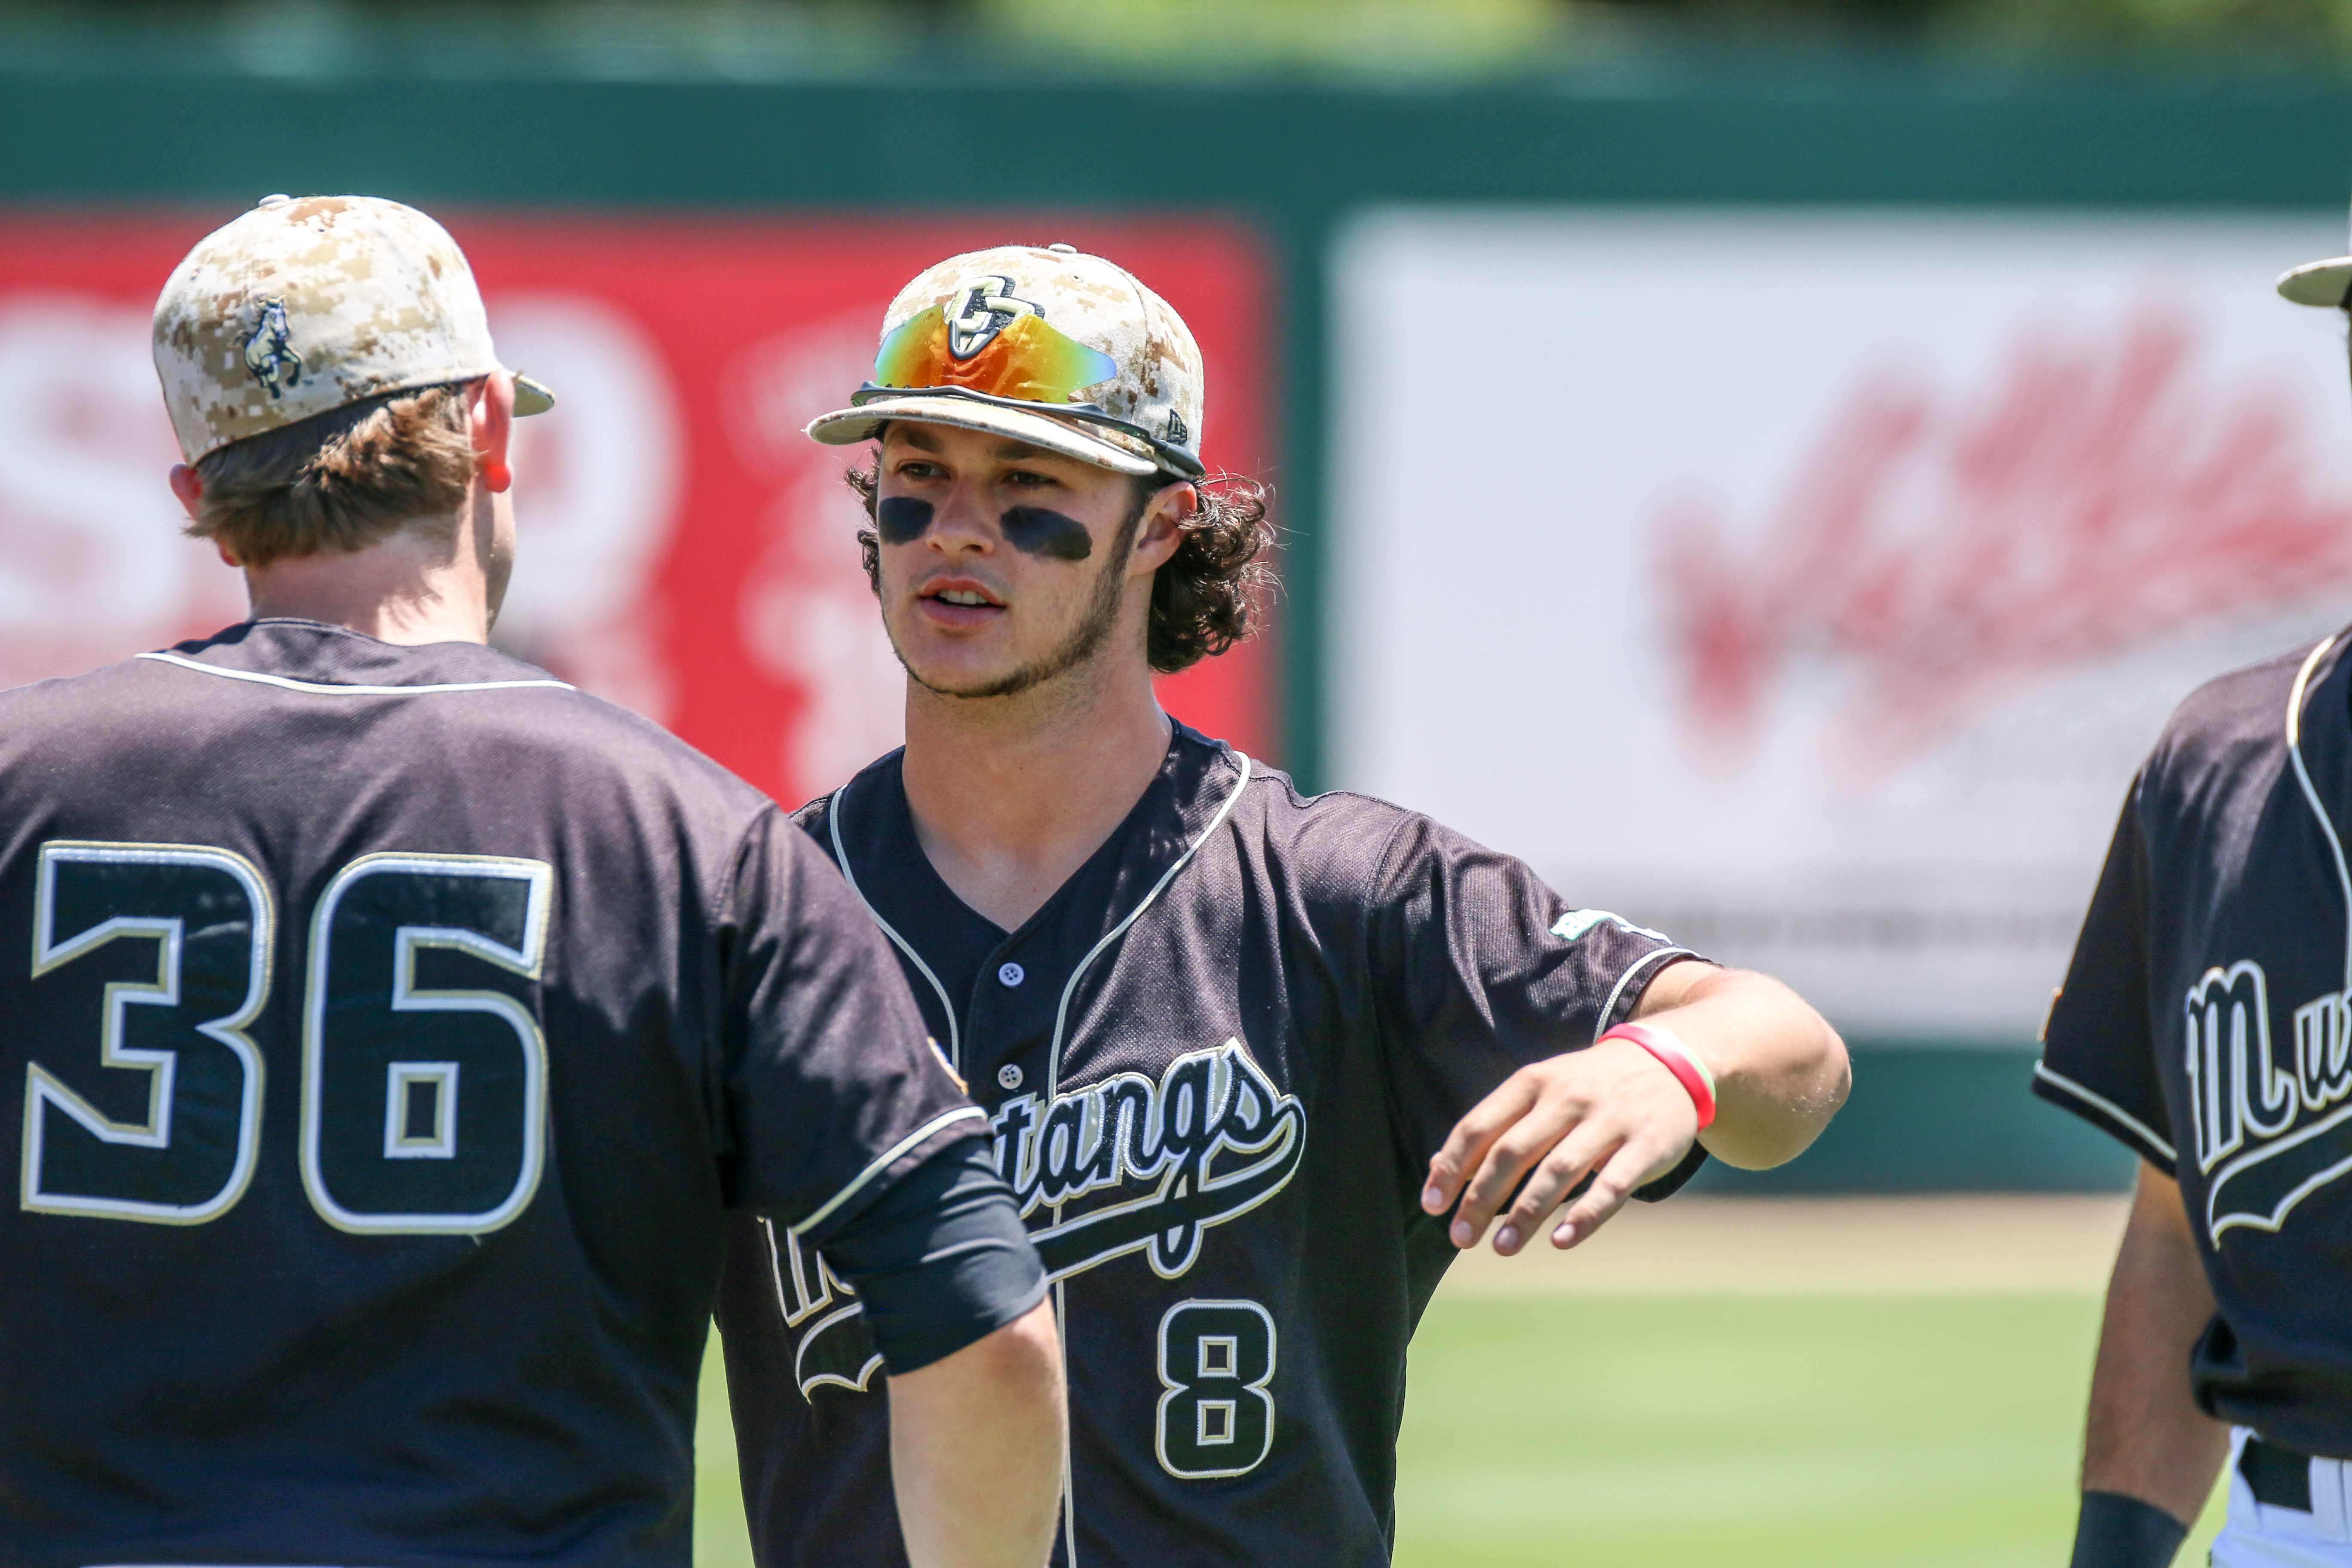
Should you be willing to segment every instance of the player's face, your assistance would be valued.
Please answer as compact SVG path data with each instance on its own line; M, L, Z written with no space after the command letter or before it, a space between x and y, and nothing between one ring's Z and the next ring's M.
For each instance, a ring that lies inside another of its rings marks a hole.
M940 696L972 699L1010 696L1039 686L1099 658L1141 659L1151 575L1176 547L1171 505L1149 504L1129 477L991 433L901 422L889 426L881 447L876 510L881 601L886 628L912 680Z

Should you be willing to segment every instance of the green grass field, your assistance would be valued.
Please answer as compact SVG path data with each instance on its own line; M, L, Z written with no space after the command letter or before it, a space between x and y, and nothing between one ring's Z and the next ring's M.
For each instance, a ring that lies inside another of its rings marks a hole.
M1839 1568L2004 1568L2065 1562L2074 1508L2074 1469L2099 1303L2093 1294L1495 1295L1449 1288L1434 1302L1412 1348L1399 1493L1399 1568L1555 1568L1565 1563ZM706 1568L748 1564L715 1353L708 1373L698 1561ZM2200 1563L2217 1518L2210 1513L2179 1563Z
M2074 1464L2098 1304L2084 1297L1440 1299L1414 1347L1401 1465L1399 1565L1611 1563L1885 1568L1969 1568L2064 1563L2074 1519ZM2181 1560L2200 1563L2207 1532Z

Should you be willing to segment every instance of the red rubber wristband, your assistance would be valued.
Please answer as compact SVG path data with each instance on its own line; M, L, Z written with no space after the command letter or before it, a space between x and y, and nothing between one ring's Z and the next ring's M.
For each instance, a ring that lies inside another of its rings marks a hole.
M1717 1100L1706 1072L1681 1042L1665 1030L1636 1022L1615 1026L1599 1037L1602 1040L1620 1037L1636 1045L1653 1056L1673 1074L1695 1103L1700 1131L1709 1127L1717 1115Z

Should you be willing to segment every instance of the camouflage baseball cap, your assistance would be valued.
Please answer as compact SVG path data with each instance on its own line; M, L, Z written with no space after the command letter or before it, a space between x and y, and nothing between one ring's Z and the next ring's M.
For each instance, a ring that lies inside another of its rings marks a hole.
M423 212L374 196L272 196L200 242L170 276L154 310L152 346L168 411L185 461L192 464L225 446L387 393L471 381L502 369L492 347L486 312L465 257L448 233ZM534 415L553 405L547 388L518 376L515 412Z
M908 420L995 432L1124 473L1200 477L1204 382L1198 345L1176 311L1132 275L1108 260L1060 245L1001 247L961 255L927 269L898 295L886 314L874 374L845 409L822 416L806 431L823 444L845 445L871 438L890 420Z

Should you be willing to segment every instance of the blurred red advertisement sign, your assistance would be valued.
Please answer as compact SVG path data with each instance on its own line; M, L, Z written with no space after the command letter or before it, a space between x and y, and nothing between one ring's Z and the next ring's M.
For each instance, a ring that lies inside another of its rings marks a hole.
M2229 382L2206 372L2210 333L2186 310L2145 308L2078 340L2043 328L2011 342L1989 386L1952 390L1892 368L1866 375L1805 453L1759 534L1740 535L1717 500L1680 495L1662 508L1654 557L1692 720L1716 740L1751 744L1779 689L1820 668L1846 673L1853 689L1834 732L1853 766L1873 778L1911 759L2018 689L2061 670L2172 638L2199 625L2259 617L2352 579L2352 513L2305 410L2280 380Z
M822 792L900 741L903 678L882 634L853 539L863 515L841 476L863 453L814 446L799 430L867 378L886 304L916 272L948 255L1010 239L1064 240L1129 265L1186 317L1210 366L1205 456L1213 468L1262 476L1271 459L1269 264L1248 232L1224 222L999 216L914 220L595 217L460 212L441 214L475 264L502 358L557 389L558 411L520 426L515 466L522 551L497 639L504 647L656 719L790 805ZM0 216L0 686L75 672L242 618L242 584L202 545L183 539L163 475L176 458L148 356L149 310L166 275L194 241L234 213ZM1275 649L1262 639L1161 683L1170 711L1260 756L1276 752Z
M2031 1039L2059 979L2130 779L2176 704L2204 679L2340 626L2352 596L2352 460L2341 324L2276 297L2280 269L2342 245L2336 216L1753 210L1394 209L1360 215L1334 244L1332 320L1381 328L1334 334L1333 510L1349 533L1333 555L1330 766L1339 781L1401 800L1530 860L1579 904L1617 910L1718 958L1782 976L1853 1036L2011 1043ZM1478 460L1411 433L1458 429L1476 396Z

